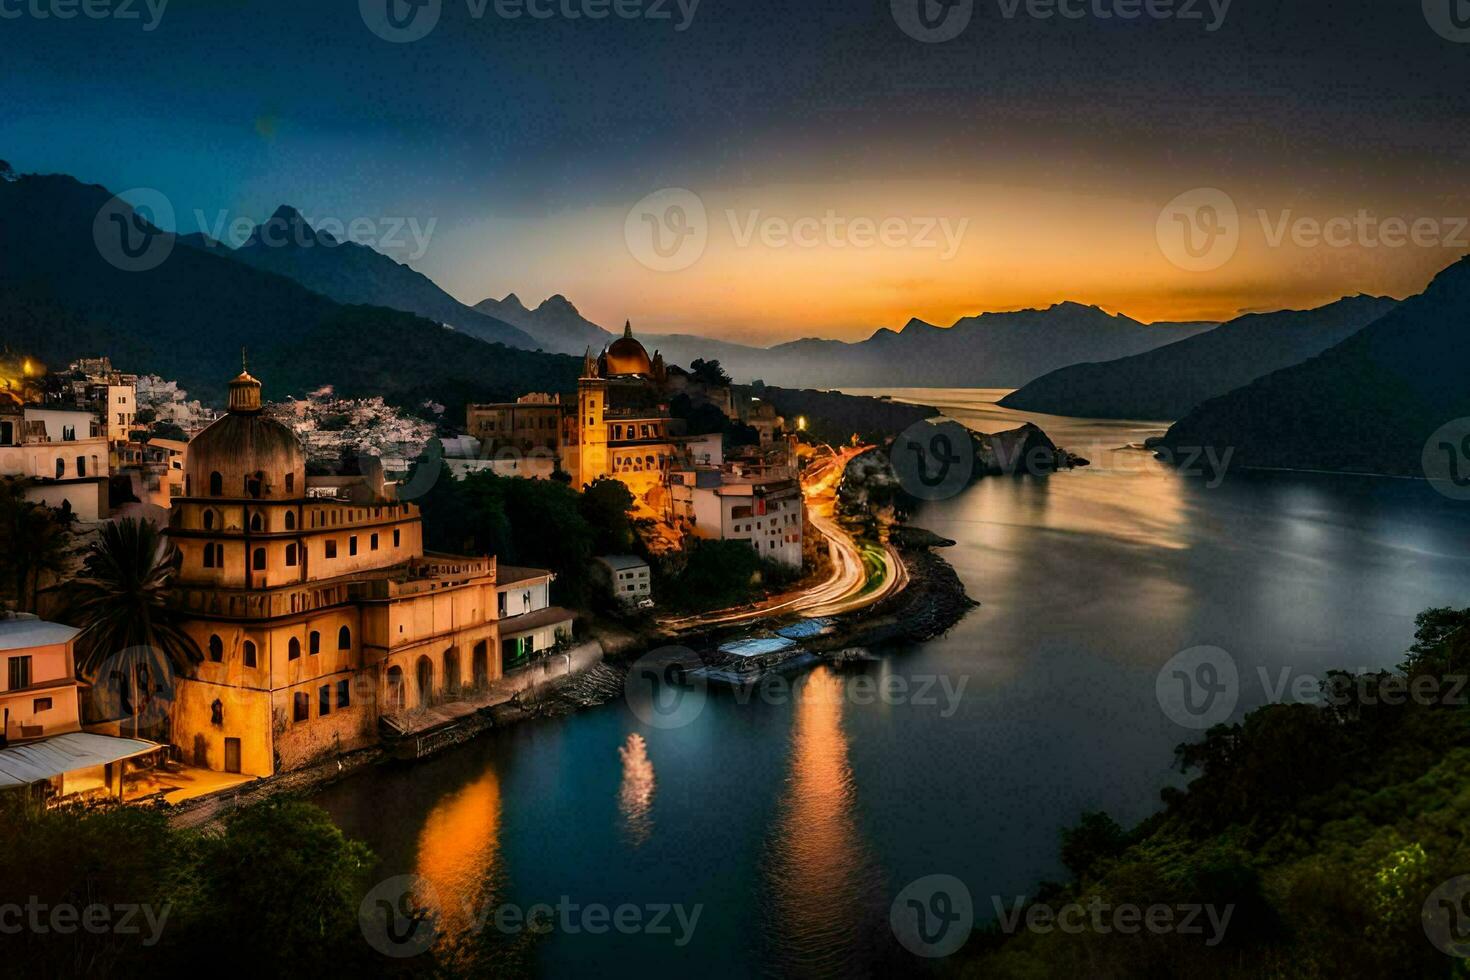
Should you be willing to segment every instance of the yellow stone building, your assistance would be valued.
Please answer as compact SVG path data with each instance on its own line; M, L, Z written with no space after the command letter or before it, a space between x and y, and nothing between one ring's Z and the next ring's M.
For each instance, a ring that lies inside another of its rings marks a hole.
M574 429L575 434L568 456L575 485L581 486L607 476L620 480L637 496L664 484L670 468L680 452L666 395L667 371L660 355L650 358L644 346L634 338L630 324L626 324L623 337L613 342L595 359L589 350L578 385L578 411Z
M573 616L546 601L550 572L515 569L515 596L528 595L537 584L541 608L504 618L495 559L425 554L418 507L395 499L380 481L322 497L308 488L304 454L292 431L261 414L261 383L245 372L230 383L230 410L189 443L183 494L173 500L168 534L183 555L174 600L184 617L182 625L206 656L192 675L175 683L171 736L187 761L205 768L267 776L377 741L380 717L393 716L399 730L411 729L413 712L499 680L507 664L569 635Z

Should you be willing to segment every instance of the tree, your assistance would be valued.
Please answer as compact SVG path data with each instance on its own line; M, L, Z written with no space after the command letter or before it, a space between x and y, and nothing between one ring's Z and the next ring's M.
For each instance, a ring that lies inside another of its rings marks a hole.
M1061 834L1061 855L1063 862L1078 880L1090 877L1102 860L1114 858L1121 854L1127 846L1127 836L1122 827L1105 812L1085 812L1076 827L1064 829Z
M621 481L603 476L585 488L579 501L579 511L590 527L594 537L593 554L622 554L634 549L635 537L629 516L634 504L634 496Z
M68 568L66 553L68 539L67 522L56 510L24 499L24 486L16 480L2 480L0 484L0 570L19 607L25 610L33 610L42 574L59 574Z
M176 548L149 522L129 518L104 524L85 560L83 574L71 584L66 616L71 623L83 629L76 642L79 673L94 683L112 681L125 682L134 721L159 684L175 674L187 674L204 658L194 640L180 627L168 597L181 558Z
M693 360L690 365L691 373L695 379L708 386L727 386L731 384L731 377L724 370L719 360L715 359L706 360L701 358Z

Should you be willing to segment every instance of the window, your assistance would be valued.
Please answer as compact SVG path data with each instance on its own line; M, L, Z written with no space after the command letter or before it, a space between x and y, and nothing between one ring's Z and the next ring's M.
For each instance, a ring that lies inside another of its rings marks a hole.
M338 650L350 650L351 646L351 634L350 630L346 625L340 628L338 635Z
M289 567L295 567L297 564L297 546L294 542L286 545L285 558L285 564Z
M253 553L252 568L257 571L264 571L266 567L266 550L263 548L256 548Z
M309 719L309 695L303 692L299 692L294 695L294 721L299 722L304 721Z
M78 456L76 460L77 472L79 477L86 477L86 457Z
M223 659L223 644L221 639L216 633L210 636L208 643L208 653L210 662L220 663Z
M301 655L301 646L298 638L293 637L289 640L288 647L288 660L294 660L299 659Z
M202 522L203 528L207 530L213 530L215 522L215 513L211 510L206 510L203 515Z
M211 473L209 477L209 495L217 497L223 495L223 486L222 475L217 471Z
M349 556L355 556L358 551L358 540L356 535L351 535L348 540L349 548Z
M350 706L351 701L350 696L350 680L342 680L337 683L337 694L336 705L338 709L346 708Z
M76 437L75 426L71 426L63 425L62 437L63 441L75 441Z
M259 513L257 513L252 516L250 523L250 531L259 532L264 529L263 516Z
M256 644L252 641L246 640L243 644L242 651L243 663L245 667L252 668L257 667L257 649Z
M64 459L57 457L55 464L55 473L56 479L61 479L64 477L65 469L65 463Z
M294 492L294 473L287 473L285 476L285 489L288 494Z
M216 562L215 551L216 546L212 543L206 543L204 547L203 556L203 568L213 568L218 567Z
M289 511L285 515L284 524L285 529L289 531L296 529L296 520L295 513Z
M324 685L319 688L319 707L318 712L319 716L325 716L330 714L332 706L331 689L331 685Z
M379 549L379 536L376 532L370 535L370 551L375 551Z
M314 655L319 654L321 649L321 639L319 631L311 631L309 635L309 654Z
M8 675L8 690L15 690L30 686L31 680L31 656L13 656L9 658Z
M400 547L401 539L401 533L399 529L395 529L393 532L393 545L395 549Z
M324 549L324 554L326 559L335 559L337 556L337 541L334 539L329 539L325 542Z
M45 698L37 698L33 700L33 714L37 714L51 710L53 706L53 702L52 698L47 697Z

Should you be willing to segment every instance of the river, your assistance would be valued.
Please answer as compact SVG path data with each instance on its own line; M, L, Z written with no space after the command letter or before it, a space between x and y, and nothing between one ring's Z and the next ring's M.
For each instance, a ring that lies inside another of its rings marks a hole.
M922 505L913 521L959 543L943 552L980 605L943 639L891 651L859 673L821 668L767 697L743 701L713 690L689 725L653 728L620 701L566 718L518 725L413 767L381 767L329 788L316 797L346 831L373 846L382 876L417 873L449 907L445 929L471 928L459 903L576 905L534 947L542 974L638 975L693 966L701 976L866 974L903 962L888 921L893 898L915 878L946 873L966 883L981 921L1046 878L1061 878L1057 834L1086 810L1104 809L1127 826L1158 808L1160 787L1181 780L1171 768L1173 746L1198 734L1170 719L1155 694L1160 669L1179 652L1202 645L1224 649L1239 672L1235 716L1329 667L1374 668L1397 664L1423 607L1470 603L1470 507L1445 499L1422 481L1284 473L1228 472L1223 482L1178 474L1136 447L1164 425L1031 416L996 407L1000 391L923 389L887 393L938 407L975 430L996 431L1035 420L1060 444L1092 459L1093 466L1044 478L986 479L955 498ZM586 915L587 906L624 907L623 929Z

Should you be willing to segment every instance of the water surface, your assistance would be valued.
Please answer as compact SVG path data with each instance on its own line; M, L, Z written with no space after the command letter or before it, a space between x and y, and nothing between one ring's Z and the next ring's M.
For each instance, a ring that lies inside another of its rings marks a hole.
M959 542L945 553L980 606L941 640L889 652L864 674L818 669L785 696L745 702L714 691L692 725L669 731L648 726L620 702L566 718L509 728L418 766L379 769L328 789L319 798L344 828L375 848L383 875L418 873L442 895L499 902L702 907L688 944L675 945L682 934L552 933L537 945L537 964L547 974L637 975L696 964L701 976L863 974L890 969L898 955L886 919L894 895L918 876L944 872L966 881L981 914L1061 874L1056 835L1086 809L1106 809L1126 825L1157 809L1159 787L1179 778L1170 769L1173 745L1196 736L1167 719L1155 699L1156 673L1176 652L1199 645L1221 646L1237 661L1242 678L1238 714L1267 699L1258 670L1270 680L1337 667L1368 668L1396 664L1412 636L1414 615L1426 606L1470 603L1470 507L1447 500L1422 481L1231 471L1218 486L1176 473L1136 447L1164 424L1063 419L1000 410L997 391L925 389L890 393L932 405L980 431L999 431L1033 419L1061 444L1092 458L1093 467L1049 477L985 480L955 499L923 505L914 521ZM872 697L876 685L902 683L908 698ZM469 919L449 916L447 928L467 928Z

